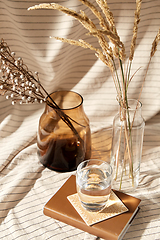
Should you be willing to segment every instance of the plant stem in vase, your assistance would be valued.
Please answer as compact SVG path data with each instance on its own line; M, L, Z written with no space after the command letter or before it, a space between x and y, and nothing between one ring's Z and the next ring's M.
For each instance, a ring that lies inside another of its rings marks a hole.
M141 114L141 108L142 104L138 101L133 99L129 99L128 102L130 107L126 109L121 109L119 113L115 117L113 123L113 134L112 145L111 162L113 169L114 175L113 188L121 190L129 189L129 190L137 188L139 181L140 166L142 153L143 140L145 123L143 118ZM137 106L138 103L138 108Z

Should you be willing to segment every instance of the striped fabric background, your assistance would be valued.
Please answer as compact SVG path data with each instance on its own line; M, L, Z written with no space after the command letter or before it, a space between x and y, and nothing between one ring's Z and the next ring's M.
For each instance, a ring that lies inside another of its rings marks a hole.
M32 72L38 71L41 82L48 92L61 89L74 90L81 94L84 99L84 109L89 118L92 132L92 144L93 151L92 156L104 159L109 156L111 144L112 124L113 118L117 111L116 92L109 70L94 55L91 51L59 42L48 37L55 36L77 39L81 38L97 46L96 39L85 35L85 31L77 21L57 11L45 10L27 11L28 7L45 2L41 0L29 1L13 0L0 0L0 38L4 39L15 53L17 57L22 57L25 63ZM42 210L45 203L51 197L70 175L72 173L57 173L42 166L39 162L36 151L36 135L39 118L44 109L44 104L11 105L11 101L0 96L0 239L9 240L51 239L58 240L70 240L95 239L97 238L63 223L50 218L43 215ZM160 240L160 44L150 66L141 98L143 106L142 113L146 122L139 188L134 192L128 192L134 196L141 198L141 209L124 237L125 240ZM140 88L148 61L152 42L160 26L160 0L143 0L137 43L133 66L133 72L141 66L130 86L130 98L138 98ZM114 15L119 35L125 44L126 52L129 53L133 25L135 4L135 0L107 0ZM89 10L77 0L55 0L59 3L78 11L82 8L92 20L96 20Z

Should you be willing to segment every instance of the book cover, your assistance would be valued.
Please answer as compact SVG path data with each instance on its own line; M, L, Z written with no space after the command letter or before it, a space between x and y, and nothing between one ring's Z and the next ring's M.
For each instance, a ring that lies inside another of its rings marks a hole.
M43 209L43 212L45 215L58 220L75 227L94 235L103 238L107 240L118 240L122 239L125 233L129 227L133 219L139 208L139 205L141 201L140 199L134 197L118 191L114 190L113 191L124 204L128 209L128 211L119 215L97 223L91 226L87 225L72 205L67 198L70 195L76 193L76 179L75 175L71 175L58 191L57 191L45 205Z

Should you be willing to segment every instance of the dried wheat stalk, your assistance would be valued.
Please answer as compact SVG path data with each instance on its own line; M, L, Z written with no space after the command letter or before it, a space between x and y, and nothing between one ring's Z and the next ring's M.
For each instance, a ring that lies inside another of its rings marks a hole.
M126 104L127 90L129 84L130 74L130 67L129 72L124 78L124 71L122 67L122 63L126 58L125 49L124 45L119 36L117 32L113 15L108 5L107 0L96 0L97 7L88 0L78 0L83 4L88 7L97 18L99 20L99 24L100 28L98 28L88 16L84 12L80 10L80 13L56 3L45 3L33 6L27 10L44 9L52 9L57 10L71 16L80 22L84 28L89 32L86 33L97 38L99 44L99 48L96 48L89 43L83 40L78 40L80 41L75 40L56 37L54 38L67 43L85 48L89 48L90 50L95 51L95 55L107 66L108 66L112 74L116 88L118 97L120 103ZM138 25L140 21L140 14L141 4L142 0L136 0L136 6L135 17L133 31L133 35L131 43L129 60L132 61L133 59L137 35ZM116 70L116 66L114 57L118 59L122 72L122 76L115 75ZM98 6L102 12L96 9ZM109 43L110 41L112 45L112 48Z

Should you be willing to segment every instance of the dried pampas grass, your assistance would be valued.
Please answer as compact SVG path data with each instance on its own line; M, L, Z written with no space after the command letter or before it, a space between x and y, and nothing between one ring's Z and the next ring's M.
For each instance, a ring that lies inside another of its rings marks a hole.
M142 0L136 0L136 7L134 20L133 31L131 42L129 60L127 67L125 67L125 62L126 58L125 47L119 36L116 28L113 14L110 9L108 5L107 0L96 0L97 7L88 0L79 0L81 3L89 8L99 21L99 26L98 28L90 18L86 15L84 11L80 10L80 13L56 3L45 3L33 6L27 9L29 10L42 9L52 9L57 10L66 14L74 18L79 21L82 26L87 30L87 35L93 36L97 38L99 44L99 48L95 48L94 46L87 42L81 39L77 40L67 39L59 37L54 37L54 38L63 42L89 49L95 52L95 55L107 66L108 66L112 74L117 93L117 98L121 106L127 106L127 97L128 88L129 84L133 78L134 74L130 76L131 71L131 67L134 55L135 49L138 30L138 25L140 21L140 15ZM150 60L147 67L145 76L144 81L148 70L151 59L154 55L157 49L157 46L160 39L160 29L153 42L150 56ZM117 74L116 59L118 59L121 72L120 76ZM141 95L142 90L141 88L140 95ZM144 82L142 86L143 89ZM97 10L100 9L101 11Z

